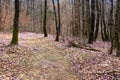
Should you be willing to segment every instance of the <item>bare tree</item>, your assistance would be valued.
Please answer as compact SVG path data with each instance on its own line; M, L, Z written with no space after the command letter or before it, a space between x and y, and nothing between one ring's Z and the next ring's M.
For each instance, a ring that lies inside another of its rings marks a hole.
M15 8L14 21L13 30L13 34L11 44L17 45L18 43L18 35L19 23L19 0L15 0Z
M47 37L48 36L46 27L47 21L47 0L45 0L44 7L44 25L43 25L44 37Z
M55 4L54 0L52 0L54 13L55 19L56 31L56 37L57 35L58 23L57 14Z
M114 18L113 14L114 16L113 11L113 0L110 0L111 3L109 16L108 23L109 33L109 37L112 45L111 46L110 54L112 54L113 46L114 46L113 43L114 35L113 35L115 30L114 25L115 27L114 22L113 16Z
M100 1L96 0L96 5L97 15L96 19L97 17L96 22L96 27L95 32L94 41L96 41L98 35L99 29L100 16L100 9L99 2Z
M115 20L115 39L117 43L116 45L117 47L117 56L119 56L120 58L120 14L119 16L120 10L120 0L117 0L117 6L115 18L116 22Z
M59 39L61 28L61 24L60 11L60 4L59 0L57 0L57 4L58 8L57 11L58 9L58 26L55 28L57 28L56 31L56 37L55 41L59 41Z
M88 43L92 44L94 40L94 34L95 22L95 0L91 0L91 25L89 35Z

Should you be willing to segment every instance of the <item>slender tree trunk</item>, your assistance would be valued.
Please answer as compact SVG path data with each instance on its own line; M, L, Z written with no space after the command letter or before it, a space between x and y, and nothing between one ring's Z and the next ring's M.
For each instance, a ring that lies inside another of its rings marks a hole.
M57 14L55 4L54 0L52 0L54 13L55 19L56 31L56 37L57 35L58 23L56 22L58 22L57 18Z
M59 41L59 38L61 29L61 25L60 12L60 4L59 0L57 0L58 10L58 25L56 35L56 37L55 41Z
M18 43L18 35L19 23L19 0L15 0L15 10L14 21L13 30L13 34L11 44L17 45Z
M2 30L1 21L1 16L2 18L1 12L2 14L1 9L2 11L1 6L1 0L0 1L0 32Z
M46 27L47 21L47 0L45 0L44 9L44 25L43 25L44 37L47 37L48 36Z
M111 49L109 54L112 54L114 43L113 42L114 36L113 38L114 30L114 26L113 13L113 0L110 0L111 4L111 6L110 10L108 23L109 29L109 36L111 43Z
M85 10L85 0L82 0L82 25L83 29L82 32L83 30L82 34L83 32L83 37L86 36L86 31L85 18L85 13L86 15Z
M75 1L72 0L72 5L71 3L72 9L72 13L71 11L72 15L72 36L75 35L75 29L74 31L75 26L75 22L74 15L74 6L73 2Z
M113 40L113 36L112 35L113 31L114 27L113 29L114 25L113 14L113 0L110 0L111 4L111 6L110 10L108 23L109 31L109 37L111 41Z
M89 34L91 23L90 14L91 16L90 11L90 1L89 0L85 0L86 6L86 35L88 39L89 35Z

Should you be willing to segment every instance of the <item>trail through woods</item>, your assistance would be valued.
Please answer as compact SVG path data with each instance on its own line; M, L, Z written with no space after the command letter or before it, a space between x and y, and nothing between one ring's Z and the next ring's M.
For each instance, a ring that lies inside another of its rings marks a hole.
M120 62L119 58L112 56L111 56L106 53L107 51L107 47L106 46L102 46L100 45L106 44L109 47L108 43L98 44L93 44L93 47L99 48L103 51L101 52L99 52L82 49L76 48L71 47L69 48L64 44L60 42L54 42L54 40L53 36L48 35L50 36L48 38L44 38L42 34L29 33L25 32L26 33L20 33L19 38L19 45L17 46L4 46L10 43L11 38L11 34L9 33L1 33L0 36L0 80L97 80L95 79L104 80L115 80L120 79ZM101 46L101 47L97 47L100 46Z

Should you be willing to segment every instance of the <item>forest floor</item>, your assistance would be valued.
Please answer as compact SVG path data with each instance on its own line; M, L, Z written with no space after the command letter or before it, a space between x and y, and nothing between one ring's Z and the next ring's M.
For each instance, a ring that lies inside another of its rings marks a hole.
M55 42L53 36L49 35L48 38L44 38L42 34L38 34L26 32L23 33L20 33L19 38L19 45L17 46L7 46L10 42L12 35L11 33L0 33L0 80L120 80L120 59L112 55L109 55L107 51L108 51L108 48L110 48L110 44L111 43L98 41L92 45L90 46L94 46L92 47L98 49L101 51L94 51L83 49L71 47L67 47L64 43L60 42Z

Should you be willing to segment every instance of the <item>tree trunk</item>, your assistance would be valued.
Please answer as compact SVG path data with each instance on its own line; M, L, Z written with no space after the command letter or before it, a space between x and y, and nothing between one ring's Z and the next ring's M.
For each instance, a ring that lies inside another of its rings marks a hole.
M72 36L79 37L80 37L81 33L80 35L80 0L74 0L74 7L75 19L74 24L75 22L74 34L73 32L74 35Z
M44 25L43 25L44 37L47 37L48 36L46 27L47 21L46 17L47 19L47 0L45 0L44 9Z
M109 33L109 37L111 41L113 40L113 36L112 35L114 31L113 32L114 28L114 24L113 13L113 0L110 0L111 4L111 6L110 10L108 23Z
M99 24L100 20L99 22L100 18L99 20L100 16L100 11L99 2L100 1L96 0L96 5L97 15L96 19L97 17L96 21L96 25L95 34L94 41L96 41L98 35L99 29Z
M89 0L85 0L86 8L86 12L85 10L86 14L85 16L86 18L86 35L88 39L89 36L89 32L91 24L90 13L90 1Z
M111 43L111 49L109 53L110 54L112 54L114 44L113 46L113 44L114 34L113 36L114 32L114 26L113 13L113 0L110 0L111 4L111 6L110 10L108 23L109 31L109 36Z
M115 20L116 18L115 25L115 40L117 48L117 56L120 57L120 13L119 15L120 11L120 0L117 0L117 6Z
M85 13L86 15L85 10L85 0L82 0L82 23L83 31L82 29L83 33L82 31L83 35L84 37L86 33L85 28L86 30L85 21Z
M1 21L1 19L2 15L1 14L2 13L1 9L2 11L1 6L1 0L0 0L0 32L2 30Z
M56 31L56 37L57 35L58 23L56 22L58 22L57 18L57 14L55 4L54 0L52 0L54 13L55 19Z
M101 5L102 3L101 10L101 19L102 17L101 22L101 26L102 24L101 28L102 30L101 29L102 40L104 41L108 41L109 40L107 31L106 27L107 29L106 25L105 20L104 7L104 0L102 0Z
M56 37L55 41L59 41L59 38L61 29L61 25L60 12L60 4L59 0L57 0L58 10L58 25L56 31Z
M18 43L18 35L19 23L19 0L15 0L15 8L14 21L13 30L13 34L11 44L17 45Z
M91 0L91 26L89 36L88 43L92 44L94 40L94 33L95 21L95 0Z

